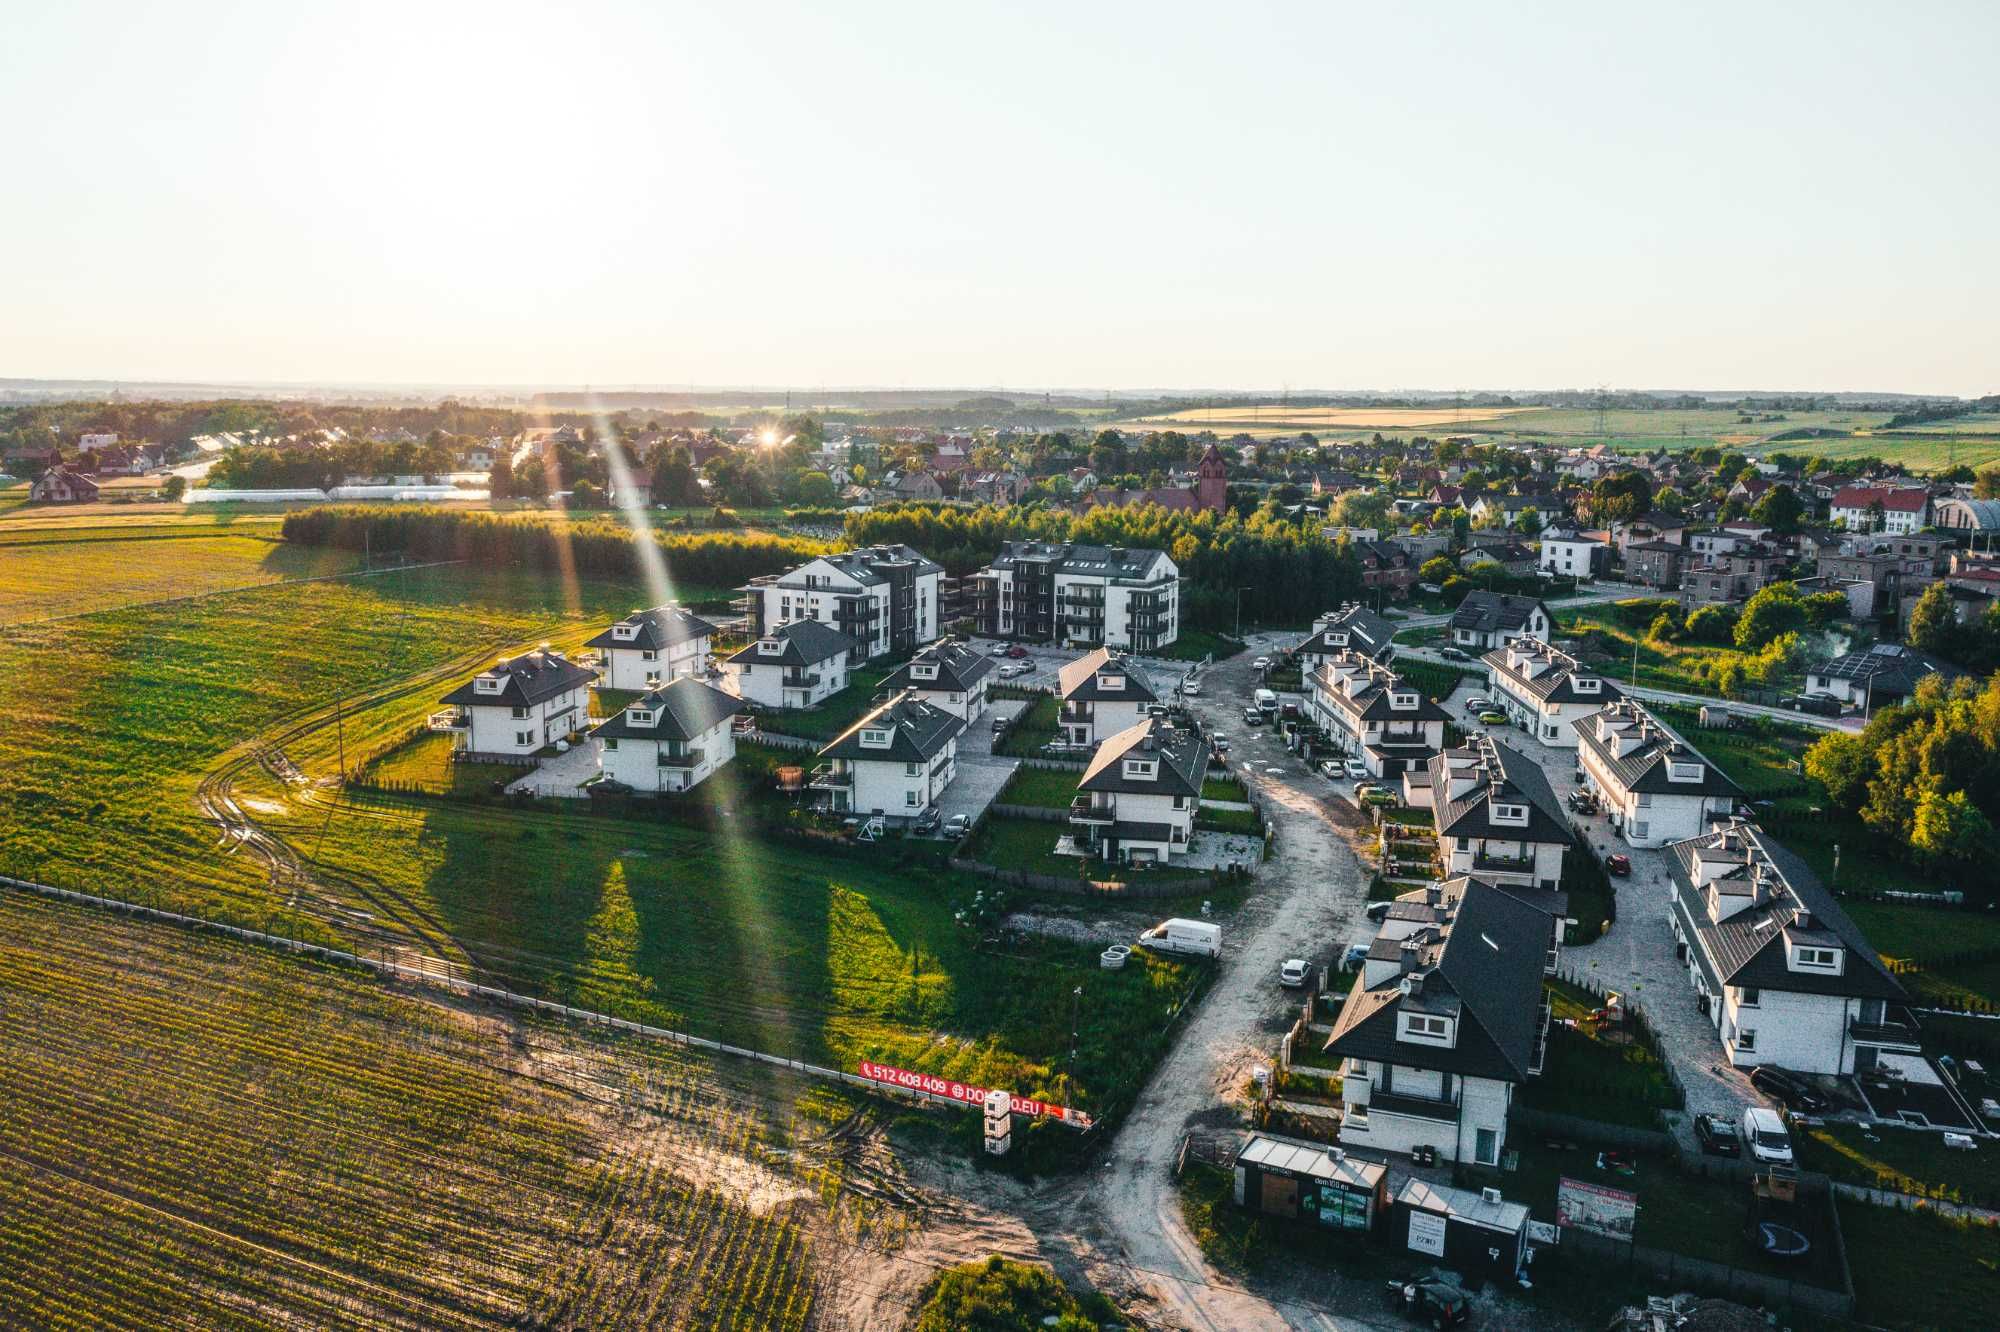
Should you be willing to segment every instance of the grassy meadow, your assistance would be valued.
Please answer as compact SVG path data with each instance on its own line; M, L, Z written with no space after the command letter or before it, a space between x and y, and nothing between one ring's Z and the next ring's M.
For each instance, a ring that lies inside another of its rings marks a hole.
M0 584L0 625L109 609L132 603L198 595L266 583L346 572L358 567L361 560L343 551L287 548L274 533L239 534L225 529L164 536L121 534L84 530L70 534L0 531L0 555L7 567Z

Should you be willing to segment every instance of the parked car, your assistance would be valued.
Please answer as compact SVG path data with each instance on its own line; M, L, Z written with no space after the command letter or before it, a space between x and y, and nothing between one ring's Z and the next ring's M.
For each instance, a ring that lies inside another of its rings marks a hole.
M1505 713L1488 709L1478 714L1478 720L1481 724L1489 726L1502 726L1508 724L1508 718Z
M1360 779L1365 778L1369 775L1366 765L1361 759L1350 758L1344 761L1344 770L1347 777L1351 779Z
M972 823L971 815L957 814L944 822L941 833L945 839L954 841L962 839L969 833Z
M1199 682L1191 679L1183 684L1180 692L1185 696L1193 697L1201 695L1201 688Z
M1342 779L1344 770L1340 761L1333 759L1326 759L1319 762L1317 766L1321 774L1330 780L1338 781Z
M992 718L991 726L992 732L997 737L1004 733L1008 726L1011 719L998 716Z
M1139 945L1154 951L1189 954L1217 957L1220 951L1220 928L1218 924L1173 917L1142 933L1138 940Z
M1262 672L1266 671L1271 668L1272 663L1271 659L1267 656L1260 656L1253 661L1253 669Z
M1792 1110L1807 1113L1818 1113L1828 1108L1828 1099L1801 1076L1773 1065L1758 1065L1751 1070L1750 1079L1753 1086L1780 1101Z
M1566 802L1573 811L1587 815L1595 815L1599 809L1599 801L1595 794L1586 789L1575 789L1569 795Z
M1703 1153L1737 1158L1741 1153L1740 1139L1736 1125L1724 1118L1706 1113L1695 1116L1694 1131Z
M1370 950L1370 945L1357 943L1348 946L1343 953L1339 970L1346 972L1360 969L1365 963Z
M1012 678L1029 674L1034 670L1033 666L1027 662L1015 661L1001 668L999 675L1004 678Z
M1759 1163L1791 1165L1794 1161L1794 1153L1788 1131L1777 1112L1763 1106L1750 1106L1743 1111L1740 1123L1740 1137L1751 1158Z
M1307 960L1294 958L1286 961L1281 965L1279 976L1280 984L1288 988L1297 988L1304 985L1310 968Z
M1465 1325L1469 1319L1470 1301L1464 1291L1442 1280L1425 1280L1409 1282L1392 1281L1387 1283L1389 1300L1407 1317L1430 1326L1435 1330Z
M1365 919L1379 924L1385 920L1389 910L1393 903L1386 900L1368 903L1364 911Z
M1632 871L1632 865L1628 855L1621 853L1614 853L1605 858L1605 867L1608 873L1615 876L1624 877L1629 876Z
M1028 656L1028 652L1026 648L1019 644L1013 644L1007 650L1007 656L1018 660Z
M1371 806L1392 806L1400 804L1400 798L1392 792L1384 788L1376 787L1364 792L1361 798L1363 804Z
M1473 696L1466 701L1465 711L1469 713L1477 713L1489 710L1493 707L1492 701L1483 696Z
M1246 707L1243 712L1243 719L1246 724L1252 726L1259 726L1265 723L1264 713L1254 707Z
M918 816L913 825L914 830L920 834L927 834L935 831L941 826L941 817L936 808L932 807L924 811Z
M1788 697L1782 705L1793 711L1826 717L1840 717L1844 710L1844 706L1840 699L1828 694L1802 694Z
M1231 742L1227 737L1215 734L1212 738L1212 748L1217 755L1226 755L1231 747Z
M1439 655L1448 659L1464 661L1470 659L1466 653L1455 647L1447 646L1439 649Z
M1009 656L1009 646L1004 643L996 643L989 649L989 655L996 658L1003 658Z

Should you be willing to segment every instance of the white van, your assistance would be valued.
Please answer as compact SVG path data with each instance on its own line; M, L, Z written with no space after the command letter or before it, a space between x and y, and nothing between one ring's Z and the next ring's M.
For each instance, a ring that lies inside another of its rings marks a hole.
M1268 715L1274 714L1278 710L1279 702L1277 694L1269 689L1259 688L1254 692L1253 699L1254 704L1258 710Z
M1220 950L1220 926L1214 923L1173 917L1139 935L1139 945L1155 951L1218 957Z
M1776 1111L1764 1106L1753 1106L1745 1109L1741 1118L1740 1135L1744 1145L1754 1160L1760 1163L1790 1165L1795 1161L1790 1137L1782 1119Z

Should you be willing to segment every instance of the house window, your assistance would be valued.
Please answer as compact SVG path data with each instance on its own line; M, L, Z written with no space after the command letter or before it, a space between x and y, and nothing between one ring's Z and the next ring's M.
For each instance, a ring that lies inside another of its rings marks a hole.
M1761 994L1759 989L1754 987L1746 987L1739 991L1738 1007L1753 1008L1759 1006Z
M1736 1046L1740 1051L1749 1052L1756 1052L1756 1033L1754 1029L1740 1028L1739 1026L1736 1037Z
M1480 1127L1476 1130L1475 1147L1475 1163L1489 1165L1497 1164L1498 1135L1494 1129Z
M1441 1039L1447 1036L1449 1028L1448 1020L1442 1016L1410 1015L1405 1018L1405 1034L1412 1037Z
M906 776L914 776L919 774L921 765L914 762L906 762Z
M1836 965L1837 955L1835 950L1823 948L1802 948L1798 949L1798 965L1804 967L1832 967Z
M519 706L513 706L510 711L511 718L516 720L527 719L530 715L530 711L527 707Z
M906 790L905 795L905 802L907 807L913 807L917 806L919 793L915 790Z
M1649 836L1649 822L1635 822L1630 825L1631 834L1633 838L1643 840Z
M535 736L533 731L516 731L515 736L515 743L520 746L532 746L535 742Z
M603 747L606 752L616 752L619 746L618 738L606 737L603 742Z
M656 650L642 650L641 656L643 661L656 661L659 655Z

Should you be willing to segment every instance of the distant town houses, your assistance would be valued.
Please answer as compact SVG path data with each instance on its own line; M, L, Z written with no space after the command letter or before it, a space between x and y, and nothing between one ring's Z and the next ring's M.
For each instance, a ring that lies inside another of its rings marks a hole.
M1556 576L1578 579L1592 579L1608 573L1611 565L1611 551L1603 540L1572 529L1553 527L1541 533L1538 566L1540 571Z
M1489 692L1504 712L1542 743L1555 748L1574 748L1579 742L1573 723L1598 712L1624 696L1615 684L1576 658L1536 638L1522 637L1485 654L1480 660L1487 667Z
M1164 551L1031 541L1007 542L992 563L969 578L971 617L977 632L986 636L1073 645L1100 645L1138 652L1153 652L1173 644L1179 636L1180 573Z
M956 775L957 741L967 725L962 718L925 702L906 690L874 708L817 753L820 761L811 774L810 787L817 802L832 813L877 816L902 821L915 819L932 806Z
M547 647L501 660L442 698L441 703L457 709L457 722L452 731L455 752L464 758L515 761L532 758L538 751L581 731L587 723L588 691L597 674Z
M1885 1054L1916 1056L1923 1049L1917 1021L1905 1006L1908 997L1867 939L1803 861L1748 820L1738 818L1669 847L1673 897L1670 920L1702 1012L1716 1028L1729 1063L1741 1067L1769 1064L1802 1073L1837 1076L1872 1072Z
M1477 590L1468 593L1454 613L1450 624L1453 644L1461 648L1475 648L1483 652L1502 646L1516 638L1531 637L1546 641L1550 636L1554 621L1546 606L1537 598Z
M1114 861L1163 864L1187 851L1209 757L1209 744L1198 726L1157 717L1148 717L1100 742L1078 786L1078 796L1071 806L1070 821L1090 854Z
M819 557L786 573L754 579L742 589L743 605L753 635L762 636L767 627L812 619L832 627L852 642L857 662L909 651L939 636L941 567L906 545L881 545Z
M883 689L892 693L905 693L970 723L984 714L988 706L990 683L996 669L994 661L963 642L948 636L922 648L885 680Z
M1888 487L1884 486L1847 485L1837 491L1831 500L1830 513L1832 521L1851 530L1899 533L1913 532L1930 525L1931 496L1928 488L1921 486Z
M1615 831L1632 847L1652 848L1700 834L1712 818L1733 814L1742 789L1633 699L1625 698L1601 712L1572 723L1578 738L1579 764L1587 787L1601 800Z
M1344 1108L1338 1139L1345 1146L1405 1154L1429 1146L1445 1161L1498 1164L1515 1088L1543 1070L1550 1010L1543 987L1557 923L1550 909L1468 875L1398 900L1380 927L1323 1048L1339 1060Z
M727 658L721 668L730 690L744 701L775 710L800 709L815 706L847 686L856 653L853 641L834 627L813 619L776 625Z
M1495 543L1481 543L1466 551L1461 560L1461 567L1466 570L1497 569L1509 575L1518 576L1533 573L1539 560L1536 552L1517 540Z
M733 721L744 705L739 699L695 678L683 675L642 695L590 733L600 742L599 767L604 776L642 793L677 793L692 789L735 757Z
M62 504L95 502L99 497L99 486L96 480L73 468L60 465L50 468L31 484L29 495L32 502Z
M1372 777L1392 777L1425 765L1443 744L1443 729L1450 715L1415 686L1358 650L1344 649L1331 655L1307 680L1309 713L1336 749L1360 759Z
M587 641L586 646L597 651L603 664L603 684L617 690L650 690L679 678L705 676L710 670L710 645L717 627L680 606L671 604L634 613Z

